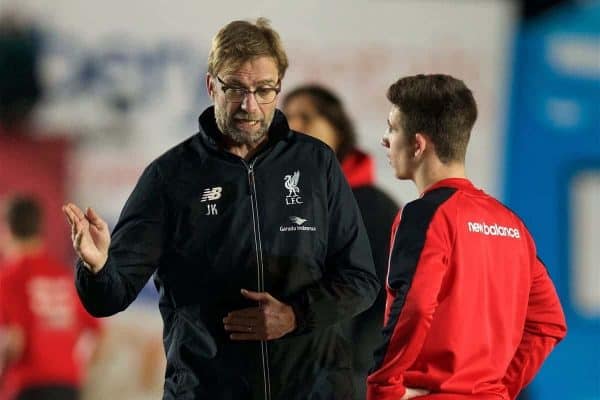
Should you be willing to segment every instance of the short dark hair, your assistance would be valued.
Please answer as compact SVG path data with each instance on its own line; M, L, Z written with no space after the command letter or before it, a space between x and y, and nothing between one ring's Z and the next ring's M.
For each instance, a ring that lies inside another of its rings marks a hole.
M297 87L287 93L283 101L283 108L294 98L301 96L308 96L314 104L315 108L321 116L325 118L334 128L339 141L338 147L336 151L337 158L341 161L344 157L356 147L356 134L354 126L342 102L336 94L330 90L322 86L315 84L310 84Z
M15 238L24 240L33 238L40 234L42 221L42 210L40 205L37 200L32 197L22 196L18 196L8 200L6 210L6 221L10 232Z
M396 106L401 113L400 125L406 134L411 136L418 132L428 135L434 144L437 156L444 163L452 161L464 161L471 130L477 118L477 106L471 90L460 80L448 75L439 74L403 77L390 86L387 93L388 100Z

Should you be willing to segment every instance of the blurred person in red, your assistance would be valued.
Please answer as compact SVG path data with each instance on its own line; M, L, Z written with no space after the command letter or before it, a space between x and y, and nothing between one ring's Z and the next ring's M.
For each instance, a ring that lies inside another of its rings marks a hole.
M368 379L368 400L392 400L418 398L437 400L513 400L533 378L552 349L566 334L565 318L555 289L544 265L536 253L535 243L522 220L504 205L473 185L465 175L465 160L468 141L477 116L477 107L472 93L463 82L447 75L418 75L400 79L388 88L387 96L392 105L388 118L388 130L382 141L397 179L412 179L421 195L418 199L405 205L394 225L386 286L387 296L384 332L387 341L375 353L376 363Z
M374 161L371 156L357 148L357 140L355 128L342 102L335 93L319 85L302 85L288 92L283 101L282 108L292 129L312 136L324 142L334 150L358 204L368 235L379 282L384 283L387 270L388 243L391 226L399 208L397 203L375 185L375 172ZM368 372L373 363L373 351L381 342L380 328L383 322L386 295L384 290L380 290L377 299L371 307L352 319L343 322L343 332L353 344L353 355L354 383L358 390L356 399L364 399L366 394L366 379Z
M42 239L42 216L41 207L35 199L24 197L13 197L6 202L0 226L0 248L4 261L0 269L0 329L3 333L0 342L0 400L70 400L79 398L79 388L83 380L84 353L89 354L93 341L86 338L95 336L100 328L97 320L87 314L80 302L73 286L73 274L70 267L57 262L48 255Z

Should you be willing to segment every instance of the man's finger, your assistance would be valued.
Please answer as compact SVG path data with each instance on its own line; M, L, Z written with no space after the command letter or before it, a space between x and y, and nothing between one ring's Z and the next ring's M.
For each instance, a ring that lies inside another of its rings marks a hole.
M265 292L258 292L250 291L246 289L241 289L241 294L245 297L249 299L261 302L266 302L272 300L273 298L269 293Z
M242 325L246 326L253 325L258 325L260 322L258 316L244 316L240 317L232 316L228 316L222 319L224 324Z
M64 212L69 220L70 223L73 224L78 220L78 218L74 212L73 212L69 206L65 206L63 209Z
M87 229L89 229L89 222L85 219L76 219L74 223L75 232L78 233L83 231Z
M98 228L98 229L102 229L103 228L105 224L104 222L96 212L90 207L88 207L86 211L86 216L90 222L92 224Z
M79 231L75 236L74 245L75 249L79 252L80 251L81 243L83 236L83 231Z
M230 339L236 341L248 341L252 340L255 341L262 340L266 340L266 339L265 335L254 333L233 333L230 335Z
M245 325L226 323L224 326L225 330L229 332L246 333L261 333L265 330L261 328L253 325Z
M75 215L76 215L78 219L84 219L85 217L85 216L82 210L74 204L73 203L69 203L68 206L69 210Z
M69 224L72 225L73 223L70 213L66 205L63 205L61 209L62 211L65 215Z
M256 317L261 314L260 313L260 308L256 307L252 307L250 308L246 308L229 312L227 316L228 317Z
M63 206L62 209L63 213L64 213L69 224L71 229L71 238L73 242L75 235L75 226L74 220L71 214L71 213L66 206Z

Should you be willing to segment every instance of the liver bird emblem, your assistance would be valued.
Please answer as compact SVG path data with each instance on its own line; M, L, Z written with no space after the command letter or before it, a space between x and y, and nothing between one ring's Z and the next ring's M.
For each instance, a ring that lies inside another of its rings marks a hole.
M284 180L284 184L285 188L289 191L288 195L285 197L294 197L298 196L300 190L298 187L298 183L300 175L300 171L296 171L291 175L285 175Z

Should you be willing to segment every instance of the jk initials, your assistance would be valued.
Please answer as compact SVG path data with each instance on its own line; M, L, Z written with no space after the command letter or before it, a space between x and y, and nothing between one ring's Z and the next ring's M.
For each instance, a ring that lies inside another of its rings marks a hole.
M204 215L218 215L218 211L216 205L217 204L207 204L207 213Z

